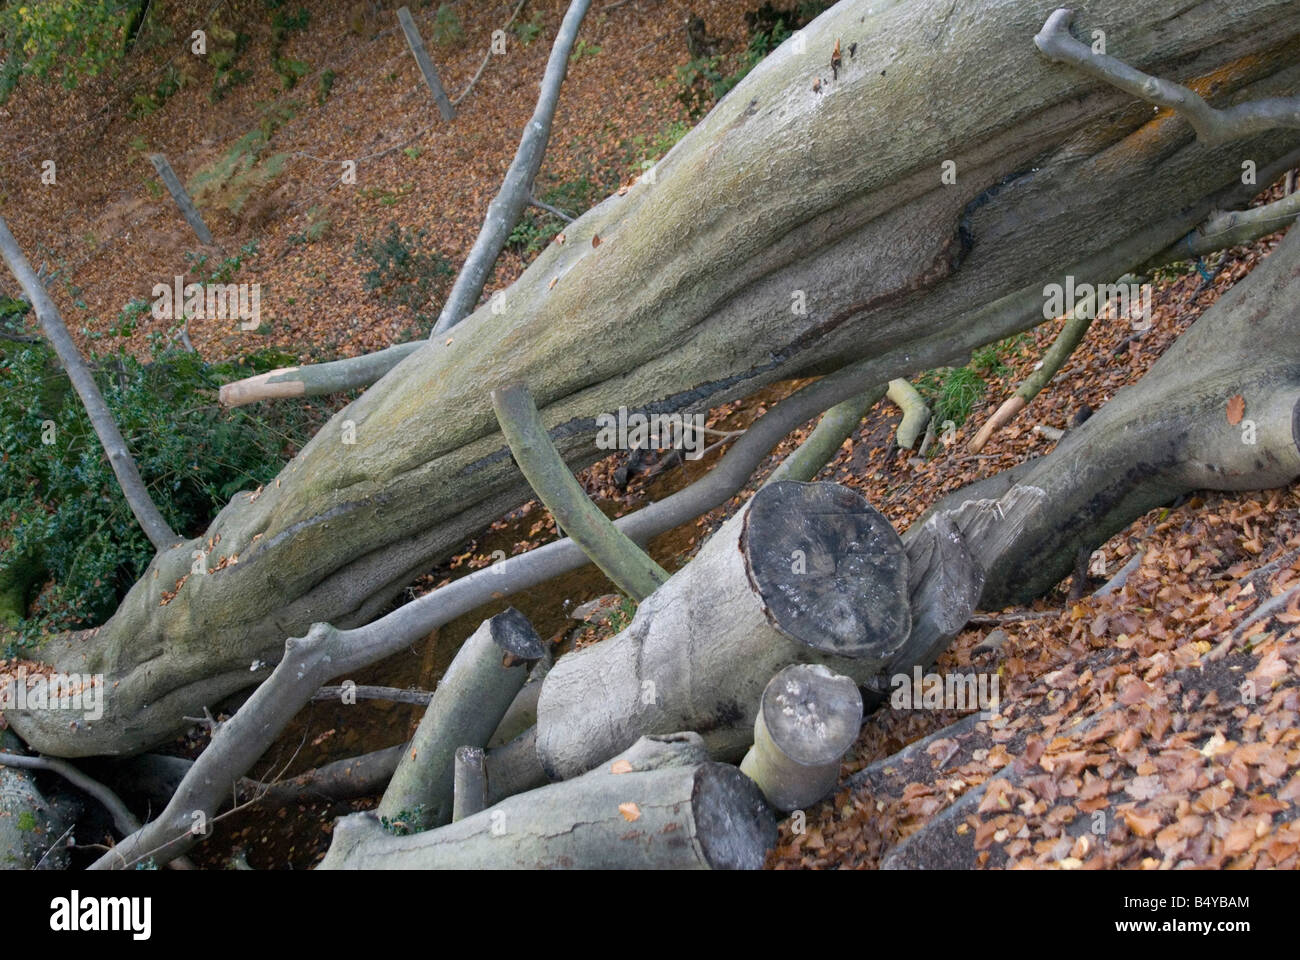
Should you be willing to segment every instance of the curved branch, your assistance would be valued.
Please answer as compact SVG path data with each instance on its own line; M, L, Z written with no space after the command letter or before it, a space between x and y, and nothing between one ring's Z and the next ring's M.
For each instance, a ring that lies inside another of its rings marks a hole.
M1248 102L1221 109L1213 108L1196 92L1182 85L1147 74L1103 53L1094 53L1092 48L1073 37L1069 30L1074 18L1074 10L1060 8L1051 14L1033 40L1039 50L1051 60L1067 64L1147 102L1172 110L1188 121L1202 141L1209 144L1218 143L1278 127L1300 127L1300 98L1271 98Z
M74 786L96 799L108 810L118 830L124 835L129 835L140 829L141 823L114 792L106 786L83 773L65 760L41 756L30 756L0 752L0 766L5 766L52 772L62 777Z
M137 467L88 367L68 332L59 312L28 262L4 220L0 216L0 253L32 304L43 330L79 396L132 512L140 526L157 551L162 551L175 545L182 539L172 530L148 494Z
M670 576L643 549L621 532L589 498L551 441L532 396L524 384L516 383L491 392L492 403L500 426L516 462L525 478L559 525L583 550L617 587L638 602L656 590Z
M814 429L798 448L773 470L764 482L763 486L780 481L811 481L835 454L846 439L850 437L866 415L885 393L885 388L878 387L836 405L825 412Z

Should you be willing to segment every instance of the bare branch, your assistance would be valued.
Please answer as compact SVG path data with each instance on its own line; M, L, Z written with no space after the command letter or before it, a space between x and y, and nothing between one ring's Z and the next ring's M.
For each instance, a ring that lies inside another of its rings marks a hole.
M591 0L573 0L559 28L542 81L540 95L499 193L490 204L482 229L453 286L433 331L434 335L441 334L471 313L478 300L491 270L526 204L548 142L551 124L570 55L580 25Z
M644 550L619 530L588 497L551 441L532 396L521 382L490 392L496 416L516 462L529 484L558 523L620 590L640 602L670 577Z
M66 760L41 756L29 756L4 752L0 752L0 766L5 766L52 772L64 778L74 786L93 797L108 810L118 830L124 835L128 835L141 828L140 822L115 793L106 786L83 773Z
M42 327L79 396L104 450L129 506L143 531L156 549L161 551L176 545L182 539L174 533L149 496L133 459L89 369L72 339L56 307L25 257L4 219L0 216L0 253L32 304Z
M1221 109L1213 108L1198 94L1185 86L1147 74L1103 53L1095 53L1092 48L1076 39L1070 32L1075 11L1061 7L1051 14L1033 40L1039 50L1052 61L1068 64L1125 92L1153 104L1173 110L1189 122L1201 140L1208 144L1218 143L1278 127L1300 127L1300 98L1271 98L1248 102Z

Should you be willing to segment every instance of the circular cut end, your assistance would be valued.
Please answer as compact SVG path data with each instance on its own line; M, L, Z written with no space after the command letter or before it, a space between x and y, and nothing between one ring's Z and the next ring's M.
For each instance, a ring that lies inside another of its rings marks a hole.
M495 616L489 621L492 640L502 649L517 658L525 660L538 660L545 654L545 643L535 631L527 617L511 606L502 613Z
M763 866L767 853L777 842L777 827L775 818L758 787L736 767L724 763L708 762L697 767L692 796L692 809L696 836L706 861L712 869L757 870Z
M791 638L825 653L854 658L883 657L893 653L907 639L911 624L908 584L908 562L902 541L890 522L856 491L838 484L782 481L763 486L751 499L740 541L750 581L759 595L769 621Z
M801 664L787 667L775 675L766 687L762 701L763 721L770 737L785 757L803 766L819 767L839 760L855 740L861 726L863 703L856 684L851 678L835 674L825 666Z

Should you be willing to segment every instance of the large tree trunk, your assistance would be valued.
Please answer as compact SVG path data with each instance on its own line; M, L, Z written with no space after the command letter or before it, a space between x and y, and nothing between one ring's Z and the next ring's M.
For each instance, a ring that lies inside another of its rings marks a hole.
M1051 454L957 491L932 508L928 516L958 516L962 504L988 497L1018 498L1003 510L1011 535L974 551L976 561L987 572L980 605L989 609L1026 601L1051 588L1070 572L1082 550L1085 556L1147 511L1196 489L1241 490L1285 486L1300 477L1300 229L1292 229L1280 245L1187 330L1139 382L1120 391L1083 425L1068 432ZM923 525L917 523L904 538L909 541ZM1041 489L1042 495L1027 499L1023 493ZM1242 409L1234 410L1233 397L1241 397Z
M286 634L301 635L313 620L349 627L373 619L399 589L465 538L530 495L496 428L488 390L514 380L527 382L565 459L576 466L596 459L594 416L623 406L653 412L700 410L783 378L825 372L862 357L876 358L861 382L878 383L952 360L972 348L1042 321L1042 284L1072 273L1079 281L1109 281L1187 233L1215 205L1238 204L1256 188L1240 184L1242 159L1254 160L1264 177L1300 140L1291 130L1212 147L1195 142L1189 125L1039 56L1032 40L1057 0L930 0L902 5L846 0L802 30L806 54L788 42L755 69L642 182L584 215L507 290L502 312L481 308L457 329L418 351L332 420L266 490L237 495L202 537L160 555L108 623L94 631L53 639L39 654L65 671L104 673L112 695L101 720L72 731L53 714L9 715L15 727L35 748L62 756L136 751L165 738L200 708L265 677L249 664L279 659ZM1109 49L1134 65L1185 80L1212 76L1213 99L1291 93L1300 79L1295 6L1266 0L1240 0L1227 19L1219 7L1170 1L1098 0L1078 29L1104 28ZM207 574L189 574L195 549L210 549ZM846 54L835 77L828 66L837 38ZM941 163L956 163L957 184L941 184Z

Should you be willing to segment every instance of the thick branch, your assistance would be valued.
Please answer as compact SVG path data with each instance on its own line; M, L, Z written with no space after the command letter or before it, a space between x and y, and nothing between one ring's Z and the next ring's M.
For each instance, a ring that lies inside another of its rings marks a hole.
M1239 211L1218 212L1176 243L1141 266L1136 272L1142 274L1169 263L1196 258L1223 249L1252 242L1262 237L1287 228L1300 216L1300 193L1292 193L1268 204Z
M79 396L104 450L129 506L143 531L157 550L162 552L182 539L174 533L149 496L134 461L89 369L69 334L57 309L26 259L4 220L0 217L0 253L32 304L43 329Z
M566 73L569 55L591 0L573 0L559 28L541 84L541 93L500 191L491 203L480 233L455 282L433 330L433 336L441 334L471 313L481 294L490 272L529 199L546 147L562 81Z
M1061 7L1050 15L1033 42L1052 61L1065 63L1145 101L1174 111L1185 118L1205 143L1218 143L1279 127L1300 127L1300 97L1278 97L1252 101L1221 109L1213 108L1198 94L1185 86L1144 73L1109 55L1093 52L1092 48L1074 38L1070 32L1075 11Z

